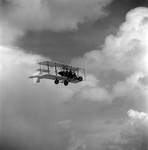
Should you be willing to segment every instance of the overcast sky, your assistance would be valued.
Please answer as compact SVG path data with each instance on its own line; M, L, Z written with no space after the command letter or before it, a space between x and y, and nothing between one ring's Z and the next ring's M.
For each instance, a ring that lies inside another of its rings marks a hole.
M148 0L45 0L0 0L0 149L5 150L15 149L20 150L81 150L148 150L148 64ZM43 80L38 84L33 84L29 77L37 68L37 62L47 59L85 68L87 81L76 84L70 84L66 87L62 84L56 85L50 80Z

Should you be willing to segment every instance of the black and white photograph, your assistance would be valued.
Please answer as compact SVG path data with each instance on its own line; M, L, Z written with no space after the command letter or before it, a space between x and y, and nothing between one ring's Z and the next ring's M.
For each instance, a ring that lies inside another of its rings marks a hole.
M148 0L0 0L0 150L148 150Z

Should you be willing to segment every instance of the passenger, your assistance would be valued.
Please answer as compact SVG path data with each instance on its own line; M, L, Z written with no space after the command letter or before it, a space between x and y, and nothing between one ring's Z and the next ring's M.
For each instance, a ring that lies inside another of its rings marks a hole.
M72 78L72 71L69 71L68 77L71 78Z
M61 71L57 73L60 74L58 75L65 76L65 71Z
M66 70L65 75L65 77L68 77L69 73L68 70Z
M73 78L76 79L77 77L75 71L73 74Z
M65 77L69 78L73 79L72 78L76 79L77 77L75 72L70 71L66 70L67 71L62 71L58 72L58 74Z

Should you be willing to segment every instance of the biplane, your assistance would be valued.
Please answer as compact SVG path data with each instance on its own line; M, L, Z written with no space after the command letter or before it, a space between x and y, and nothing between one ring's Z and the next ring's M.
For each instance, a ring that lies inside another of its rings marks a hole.
M46 61L42 61L37 64L39 64L39 68L35 71L39 71L35 73L33 73L33 75L28 78L33 78L33 82L36 83L40 82L41 79L49 79L54 80L54 82L55 84L64 83L65 87L66 85L67 87L68 83L76 83L80 82L84 80L86 80L85 73L85 69L80 68L71 66L70 65L66 65L58 62Z

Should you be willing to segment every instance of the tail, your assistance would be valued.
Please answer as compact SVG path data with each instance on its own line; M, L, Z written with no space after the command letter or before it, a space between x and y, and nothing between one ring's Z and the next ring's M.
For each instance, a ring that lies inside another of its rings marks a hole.
M33 73L33 75L28 78L32 78L33 79L33 83L39 83L40 81L40 73L39 72Z

